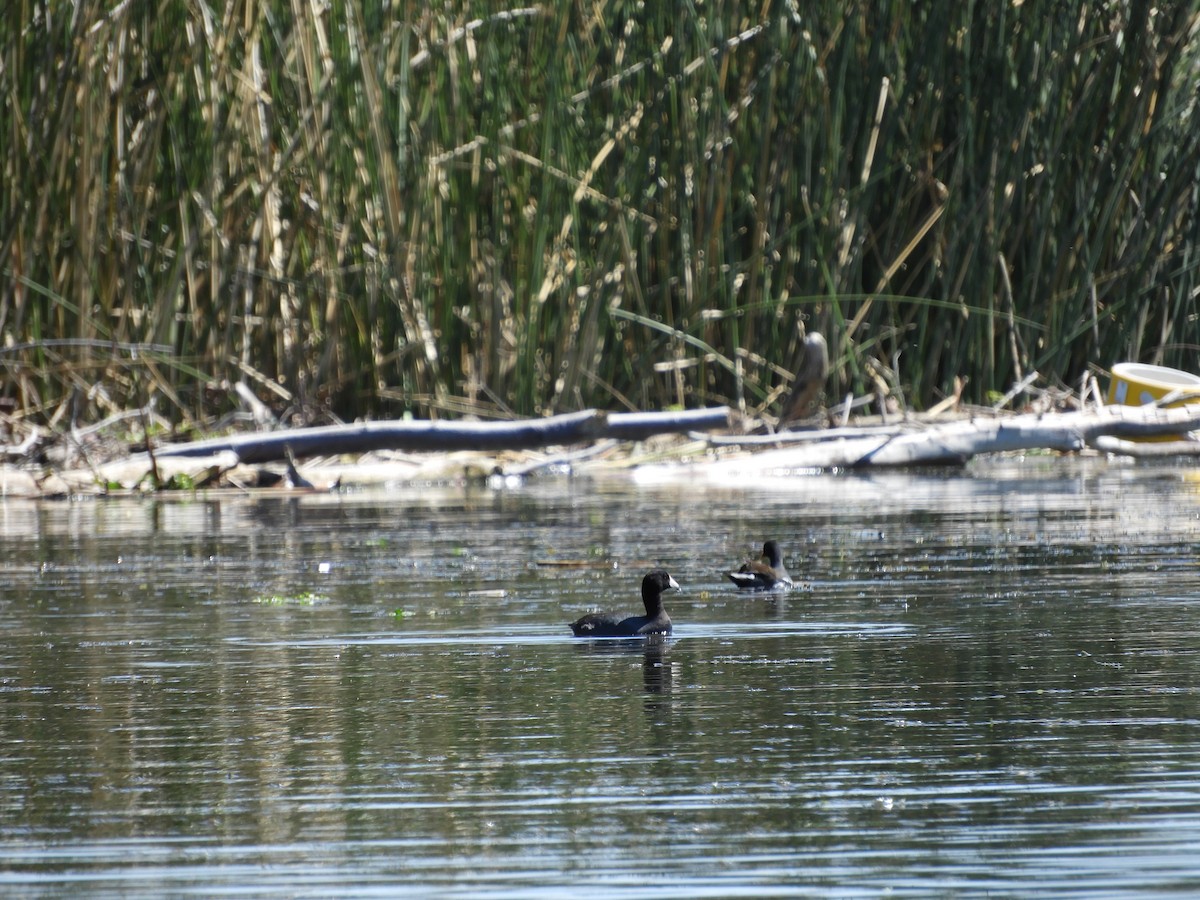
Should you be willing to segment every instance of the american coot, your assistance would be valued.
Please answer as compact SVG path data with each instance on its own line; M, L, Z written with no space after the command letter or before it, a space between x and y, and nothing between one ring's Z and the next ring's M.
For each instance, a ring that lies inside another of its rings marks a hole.
M621 619L606 613L590 613L569 625L576 637L634 637L672 632L671 620L663 608L661 594L668 590L679 590L680 586L666 571L658 570L647 574L642 581L641 591L646 614L641 616L631 616Z
M782 551L776 541L769 540L764 543L762 559L747 562L734 572L728 572L727 576L738 588L746 590L762 590L783 589L792 587L793 583L783 561Z

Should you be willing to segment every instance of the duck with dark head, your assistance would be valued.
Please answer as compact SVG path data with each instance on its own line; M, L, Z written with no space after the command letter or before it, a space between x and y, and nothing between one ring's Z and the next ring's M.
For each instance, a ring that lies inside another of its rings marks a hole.
M570 624L575 637L639 637L658 634L669 634L672 629L672 623L663 606L661 595L668 590L680 590L680 586L666 571L656 570L643 577L641 591L646 615L618 617L609 613L590 613Z
M781 548L775 540L767 540L764 545L761 559L744 563L738 570L726 573L728 578L740 589L757 591L787 589L792 587L793 583L784 563Z

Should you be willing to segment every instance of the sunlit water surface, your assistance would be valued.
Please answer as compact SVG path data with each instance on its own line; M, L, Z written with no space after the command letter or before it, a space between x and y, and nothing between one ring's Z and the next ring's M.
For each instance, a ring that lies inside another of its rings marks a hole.
M830 895L1114 896L1200 888L1200 483L1190 470L1054 462L989 465L961 473L797 477L743 489L552 480L516 484L280 498L217 496L172 501L0 502L0 892L25 895L544 896L664 897ZM677 631L667 642L576 641L564 624L596 606L637 612L640 575L662 565L685 589L667 600ZM721 571L757 551L765 537L779 538L802 588L782 596L738 596Z

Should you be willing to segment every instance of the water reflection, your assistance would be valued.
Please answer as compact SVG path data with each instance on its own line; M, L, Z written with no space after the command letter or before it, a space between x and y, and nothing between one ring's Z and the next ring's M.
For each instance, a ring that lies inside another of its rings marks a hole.
M668 651L669 639L646 640L643 650L643 683L645 692L652 695L670 693L672 685L674 674L670 664Z
M380 496L86 504L0 504L3 638L0 642L0 890L13 893L147 895L191 891L320 896L354 885L366 893L687 896L836 893L1097 894L1192 888L1200 881L1200 660L1195 487L1184 473L1095 469L1054 477L1028 470L969 477L818 478L760 492L530 482L524 489L427 491ZM577 641L564 624L585 610L636 601L637 573L661 564L689 588L669 603L676 630L668 639ZM769 533L785 540L789 570L810 588L779 595L737 595L721 571ZM544 560L600 560L596 566L538 566Z
M630 639L617 638L576 641L574 645L577 655L604 663L612 663L630 675L625 691L632 697L637 690L631 664L640 661L641 671L641 690L644 694L644 709L649 714L661 713L670 709L672 699L671 695L676 674L675 667L671 660L671 650L674 638L668 635L657 635L646 638ZM647 720L653 723L657 721L653 714Z

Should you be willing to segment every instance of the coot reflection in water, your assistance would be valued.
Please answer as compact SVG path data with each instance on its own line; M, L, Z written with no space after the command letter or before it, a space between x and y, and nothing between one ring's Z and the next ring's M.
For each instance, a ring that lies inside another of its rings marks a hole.
M624 660L641 660L641 688L647 694L665 694L671 692L674 676L670 661L670 651L673 640L670 635L657 634L648 637L616 639L605 641L576 642L574 646L578 654L591 657ZM636 686L631 681L629 690L632 694Z

